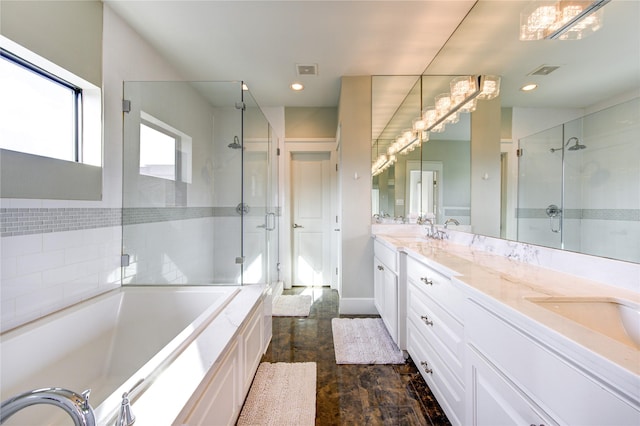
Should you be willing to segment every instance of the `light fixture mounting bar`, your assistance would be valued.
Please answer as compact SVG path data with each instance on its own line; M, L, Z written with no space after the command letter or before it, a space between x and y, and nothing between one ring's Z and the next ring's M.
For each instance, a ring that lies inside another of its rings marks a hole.
M578 22L590 14L596 11L611 1L609 0L596 0L570 20L566 22L563 26L559 28L545 37L545 39L557 39L561 36L566 32Z
M398 154L403 152L404 151L418 140L418 139L417 135L416 137L411 140L412 141L407 142L407 144L397 151Z

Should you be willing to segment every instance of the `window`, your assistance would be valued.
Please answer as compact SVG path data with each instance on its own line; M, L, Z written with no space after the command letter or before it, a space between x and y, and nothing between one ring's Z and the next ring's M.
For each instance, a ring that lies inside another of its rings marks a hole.
M172 180L176 180L176 138L172 136L143 123L141 123L140 130L140 174L150 176Z
M191 159L192 141L191 137L141 110L140 133L140 149L139 174L176 181L191 183Z
M59 65L0 35L0 198L75 200L102 200L102 95L99 87Z
M0 148L68 161L82 162L82 127L82 89L15 55L2 48L0 62L0 117Z

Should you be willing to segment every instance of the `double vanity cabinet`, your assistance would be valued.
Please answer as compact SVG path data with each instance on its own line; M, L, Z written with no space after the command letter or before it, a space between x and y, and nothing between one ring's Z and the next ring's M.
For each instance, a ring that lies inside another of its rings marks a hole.
M377 235L374 240L375 304L391 335L400 348L408 352L452 424L459 425L640 425L640 347L631 341L620 341L584 328L540 306L540 301L567 300L567 284L553 285L554 278L566 281L566 275L517 262L491 254L474 252L467 247L452 245L445 241L422 240L418 238ZM621 291L624 296L636 296Z

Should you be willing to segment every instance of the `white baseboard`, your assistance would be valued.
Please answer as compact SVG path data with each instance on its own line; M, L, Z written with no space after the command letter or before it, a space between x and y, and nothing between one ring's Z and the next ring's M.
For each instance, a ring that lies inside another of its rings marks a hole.
M339 298L339 314L344 315L377 315L379 314L374 304L374 298Z
M284 283L283 281L279 281L273 284L273 298L277 297L281 295L282 295L284 287Z

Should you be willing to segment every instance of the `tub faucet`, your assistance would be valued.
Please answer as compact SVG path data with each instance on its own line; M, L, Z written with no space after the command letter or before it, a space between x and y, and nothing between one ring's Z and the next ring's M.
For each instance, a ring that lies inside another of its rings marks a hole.
M17 412L29 406L39 404L48 404L56 406L62 409L71 416L75 426L96 426L94 411L89 404L89 398L90 390L86 390L80 395L70 390L59 388L44 388L25 392L10 398L2 402L0 406L0 424L4 423L7 419Z
M122 396L122 401L121 406L116 424L116 426L130 426L134 424L135 420L135 416L131 410L130 402L128 397L128 393L126 391Z

